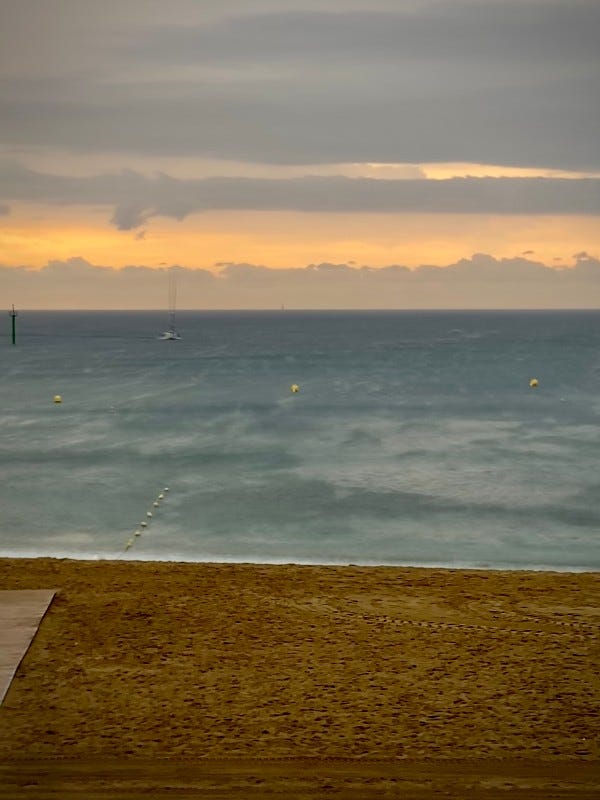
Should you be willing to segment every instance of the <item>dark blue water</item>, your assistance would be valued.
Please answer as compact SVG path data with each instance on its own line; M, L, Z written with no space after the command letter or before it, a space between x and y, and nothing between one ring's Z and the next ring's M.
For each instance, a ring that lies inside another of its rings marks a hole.
M376 563L598 570L600 566L600 312L192 312L177 314L181 342L157 341L167 322L161 313L33 312L19 315L16 347L7 335L0 345L3 380L0 414L0 554L331 563Z

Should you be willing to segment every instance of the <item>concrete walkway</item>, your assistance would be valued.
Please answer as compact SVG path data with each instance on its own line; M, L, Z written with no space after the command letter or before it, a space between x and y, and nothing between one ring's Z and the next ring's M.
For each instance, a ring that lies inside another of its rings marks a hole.
M41 621L49 606L57 590L2 590L0 594L0 703L3 701L18 667L32 641Z

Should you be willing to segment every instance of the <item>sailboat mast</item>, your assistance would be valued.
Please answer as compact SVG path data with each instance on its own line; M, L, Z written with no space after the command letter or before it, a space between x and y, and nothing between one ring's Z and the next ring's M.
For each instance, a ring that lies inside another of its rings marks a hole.
M181 338L175 326L176 298L176 274L171 266L167 272L168 282L168 294L169 316L169 327L159 338L164 341L171 341L180 340Z
M170 325L172 331L176 330L175 329L175 320L176 298L176 283L174 271L170 270L169 273L169 303Z

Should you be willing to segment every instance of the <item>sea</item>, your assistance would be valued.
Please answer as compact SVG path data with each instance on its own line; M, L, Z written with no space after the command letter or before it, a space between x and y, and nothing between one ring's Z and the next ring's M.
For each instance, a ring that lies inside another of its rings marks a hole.
M2 379L0 414L0 556L179 561L432 566L497 569L599 570L600 566L600 311L278 311L178 312L179 342L158 339L168 322L163 312L19 312L13 346L9 317L0 344Z

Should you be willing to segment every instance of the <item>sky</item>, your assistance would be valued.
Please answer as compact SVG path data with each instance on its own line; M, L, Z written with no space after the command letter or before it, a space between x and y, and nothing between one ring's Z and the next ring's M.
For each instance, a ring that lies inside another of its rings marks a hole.
M600 3L595 0L101 0L0 0L0 296L4 305L25 308L158 308L167 302L167 270L176 267L180 308L600 308Z

